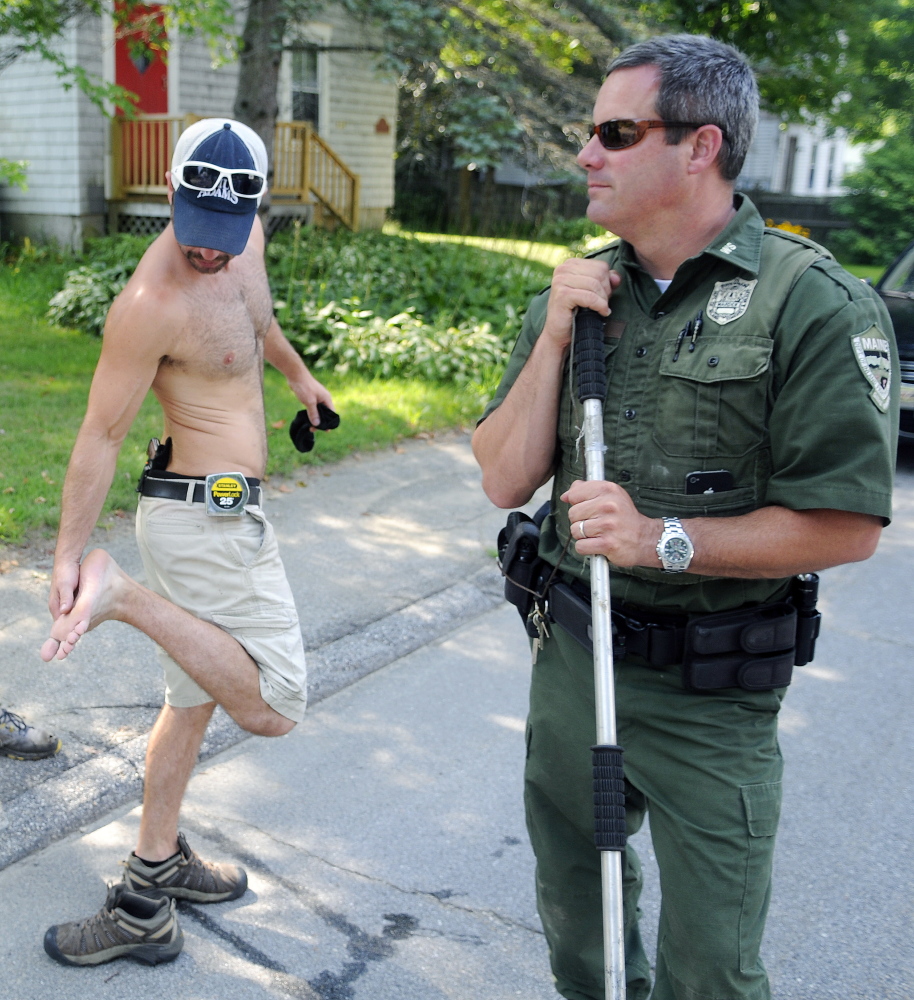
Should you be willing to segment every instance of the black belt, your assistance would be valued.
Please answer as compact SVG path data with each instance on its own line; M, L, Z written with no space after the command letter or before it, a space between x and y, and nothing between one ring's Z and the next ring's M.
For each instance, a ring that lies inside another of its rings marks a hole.
M764 691L789 685L797 658L797 610L791 603L781 602L715 614L691 615L669 613L613 601L611 607L613 653L619 657L637 656L652 668L661 670L681 664L683 684L688 690L705 691L736 687L752 691ZM553 583L547 597L548 617L592 654L593 647L590 595L579 581Z
M188 498L189 487L193 486L191 502L205 502L205 481L190 477L183 479L159 479L147 474L141 481L138 487L138 492L143 496L178 500L187 502ZM259 506L261 497L260 479L245 477L250 491L248 501L248 505Z
M682 663L689 615L657 612L613 600L611 604L611 614L614 652L618 655L636 655L648 662L652 667L661 668ZM590 595L578 581L554 584L549 590L548 605L551 619L559 624L592 653L592 619Z

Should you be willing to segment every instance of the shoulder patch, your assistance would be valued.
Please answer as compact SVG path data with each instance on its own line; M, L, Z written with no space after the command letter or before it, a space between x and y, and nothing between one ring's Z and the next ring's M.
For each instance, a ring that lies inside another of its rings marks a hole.
M874 325L864 333L851 337L851 345L862 374L871 388L869 396L876 407L882 412L886 412L889 404L891 377L891 360L889 343L878 326Z
M705 311L708 318L720 325L724 325L741 317L747 310L753 291L759 279L746 280L739 277L726 282L716 282Z

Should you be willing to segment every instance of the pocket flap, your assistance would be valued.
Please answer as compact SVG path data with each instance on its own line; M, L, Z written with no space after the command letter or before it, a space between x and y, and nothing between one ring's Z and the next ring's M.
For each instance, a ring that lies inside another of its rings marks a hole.
M677 341L667 343L664 348L659 371L663 375L705 383L756 378L769 367L773 349L773 342L770 338L721 336L702 336L697 339L694 351L689 351L689 343L687 339L677 348Z
M754 837L770 837L776 834L779 819L781 799L781 781L740 786L748 822L749 834Z
M294 610L282 608L271 608L265 609L256 608L252 609L241 609L232 613L213 613L212 621L229 632L239 632L249 636L266 635L285 630L298 625L298 615Z

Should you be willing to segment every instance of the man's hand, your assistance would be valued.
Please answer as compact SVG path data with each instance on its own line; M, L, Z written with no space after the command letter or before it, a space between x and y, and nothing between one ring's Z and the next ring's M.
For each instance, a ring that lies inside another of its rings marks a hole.
M621 283L621 277L616 271L611 271L605 261L570 258L558 266L554 271L543 334L553 340L557 345L565 349L571 341L575 311L579 308L590 308L606 318L610 312L609 300L613 290Z
M745 579L781 578L869 558L877 546L882 526L879 516L829 509L793 510L773 505L738 516L689 518L682 524L696 547L689 573ZM652 519L638 512L627 492L616 483L601 481L575 481L561 497L569 506L570 531L579 555L605 555L615 566L661 568L656 546L662 533L662 518Z
M313 426L320 429L320 416L318 410L318 403L324 403L328 408L333 409L333 401L330 392L305 369L305 372L289 383L291 390L307 410L310 421Z
M560 499L570 504L569 513L571 536L575 540L577 553L582 556L602 555L618 567L645 566L659 568L659 559L656 554L656 545L662 530L662 521L644 516L635 507L628 493L616 483L604 481L578 481L573 483Z
M54 620L72 610L79 585L80 565L78 561L63 561L55 559L51 582L48 605L51 616Z

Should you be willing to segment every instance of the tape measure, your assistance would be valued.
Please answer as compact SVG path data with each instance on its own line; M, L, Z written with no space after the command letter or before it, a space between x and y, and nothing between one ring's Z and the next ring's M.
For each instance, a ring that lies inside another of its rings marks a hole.
M244 511L249 495L249 487L244 474L231 472L210 474L206 478L205 484L206 514L213 516L240 516Z

